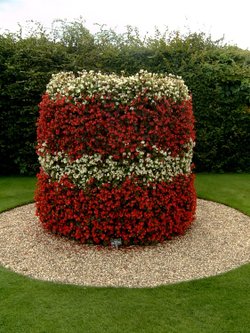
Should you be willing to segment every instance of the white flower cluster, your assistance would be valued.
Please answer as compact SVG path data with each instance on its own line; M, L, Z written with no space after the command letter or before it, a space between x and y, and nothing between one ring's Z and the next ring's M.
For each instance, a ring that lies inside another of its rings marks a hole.
M83 97L90 96L88 97L97 96L100 100L105 101L106 96L110 96L117 105L121 104L128 104L136 97L141 95L147 97L149 101L154 102L155 98L159 98L164 97L173 99L174 101L181 100L188 100L189 98L188 89L181 77L172 75L156 74L141 70L137 74L130 76L111 74L107 75L100 72L88 71L78 72L76 76L73 72L62 72L53 75L51 80L47 86L47 90L46 91L52 99L56 99L59 96L71 97L76 102L86 103Z
M99 183L114 182L119 182L123 180L127 177L136 176L145 184L152 182L169 181L174 177L180 174L189 174L191 171L191 165L194 143L191 139L189 143L183 146L185 153L181 156L172 157L170 151L163 151L154 146L153 147L154 150L151 158L143 149L137 148L138 155L136 160L130 159L131 153L124 153L124 159L120 161L115 161L110 155L104 162L100 154L88 155L84 155L80 158L72 162L67 155L62 152L53 155L46 153L45 148L47 144L43 144L44 147L40 149L39 161L44 171L53 179L59 181L63 175L67 175L75 184L81 188L85 188L88 181L92 178L96 179Z

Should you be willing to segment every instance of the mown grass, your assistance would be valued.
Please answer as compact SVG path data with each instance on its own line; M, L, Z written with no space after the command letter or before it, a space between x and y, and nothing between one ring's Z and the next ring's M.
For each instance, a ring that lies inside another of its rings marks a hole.
M32 202L34 199L34 190L36 182L36 177L0 177L0 211L7 210L12 208L18 206Z
M250 173L246 174L206 174L201 173L196 175L196 188L198 196L201 198L219 202L228 205L245 213L246 214L250 215Z
M96 288L57 284L33 280L9 271L4 268L0 268L0 332L60 333L83 332L95 333L99 332L116 333L123 332L138 333L200 333L204 332L213 333L250 333L250 318L249 314L250 304L250 265L245 265L237 269L222 275L205 279L154 288L131 289L127 288ZM198 195L211 200L218 201L217 191L213 188L217 184L218 192L225 193L222 199L225 204L231 205L232 196L235 207L243 211L248 207L247 199L241 192L248 193L248 186L249 175L212 175L202 174L197 176L196 183ZM15 188L15 181L10 180L15 194L15 204L21 204L23 197L20 191ZM34 179L25 187L31 191L25 199L32 200ZM5 187L2 187L2 180L0 177L0 195L4 196L4 188L8 188L8 179L4 177ZM0 200L0 210L4 210L6 206ZM227 196L228 191L232 194Z

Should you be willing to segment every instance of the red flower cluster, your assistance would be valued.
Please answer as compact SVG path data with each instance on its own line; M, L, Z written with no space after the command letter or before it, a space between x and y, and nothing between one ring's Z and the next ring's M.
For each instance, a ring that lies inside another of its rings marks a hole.
M104 184L99 187L90 186L87 191L83 191L70 182L66 177L59 182L50 181L50 177L42 171L38 176L38 186L35 197L37 208L37 213L45 228L55 233L79 240L79 242L109 245L111 238L121 238L124 245L135 244L142 245L161 242L178 234L183 234L193 221L196 204L196 196L194 186L194 175L179 175L170 183L157 183L142 187L130 179L126 179L121 185Z
M79 103L75 104L67 102L65 98L61 98L56 101L51 100L48 95L44 95L40 107L40 116L38 122L38 148L41 148L42 143L46 141L50 153L54 153L60 151L66 152L73 160L79 158L86 153L90 155L96 153L106 156L112 156L117 160L123 158L122 153L130 151L132 160L137 155L136 148L140 146L141 141L145 142L148 150L151 151L153 145L163 150L169 149L174 157L183 151L183 145L193 139L194 141L194 123L191 100L181 102L175 102L165 99L158 100L154 105L148 103L147 98L138 97L129 105L121 105L117 106L112 102L104 104L93 98L86 98L87 104Z

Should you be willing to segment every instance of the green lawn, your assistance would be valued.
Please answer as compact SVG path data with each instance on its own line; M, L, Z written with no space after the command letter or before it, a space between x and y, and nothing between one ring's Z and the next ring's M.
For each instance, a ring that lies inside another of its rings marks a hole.
M197 193L200 198L204 198L210 200L219 202L240 210L246 214L250 215L250 174L205 174L201 173L201 174L196 175L196 187Z
M0 177L0 211L7 210L17 206L32 202L33 201L35 184L36 184L36 177Z
M175 333L201 333L205 332L218 333L250 333L250 265L245 265L237 269L222 275L205 279L154 288L133 289L123 288L103 288L81 287L43 282L30 279L11 272L4 268L0 268L0 332L55 333L69 333L73 332L94 333L106 332L111 333L127 332L132 333ZM250 195L249 190L250 174L240 175L233 174L229 175L199 174L196 180L197 193L200 197L222 202L250 214L249 209L249 204L247 199ZM22 178L2 178L0 180L0 210L32 200L35 180ZM24 187L25 199L22 191ZM6 196L6 200L2 200Z

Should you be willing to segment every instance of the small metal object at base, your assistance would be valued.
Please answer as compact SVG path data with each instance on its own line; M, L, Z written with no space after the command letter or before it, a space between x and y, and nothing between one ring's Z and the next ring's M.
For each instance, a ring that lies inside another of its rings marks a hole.
M117 250L118 248L118 247L122 245L122 239L120 238L116 238L118 239L111 239L111 245L112 247L116 247Z

